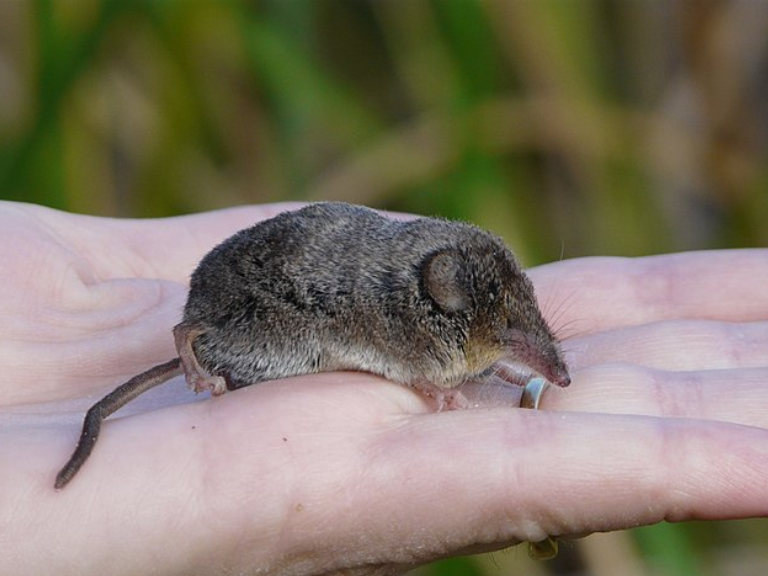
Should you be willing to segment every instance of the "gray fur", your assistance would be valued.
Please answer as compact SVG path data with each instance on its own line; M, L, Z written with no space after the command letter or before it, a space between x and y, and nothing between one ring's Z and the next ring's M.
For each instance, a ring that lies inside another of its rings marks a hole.
M202 331L192 345L200 365L212 375L222 375L231 389L266 380L333 370L358 370L372 372L404 385L427 381L447 389L477 376L491 365L469 366L465 352L469 338L497 339L501 350L513 331L526 348L534 347L553 364L564 367L554 337L538 310L531 284L502 240L472 225L433 218L400 221L387 218L367 208L341 203L320 203L261 222L230 237L204 257L193 276L182 323Z
M209 390L214 394L266 380L333 370L358 370L374 373L434 395L434 387L448 389L483 375L504 357L532 369L554 384L566 386L570 381L556 341L537 307L532 285L508 249L499 238L468 224L428 218L404 221L390 220L369 209L340 203L321 203L283 214L235 234L205 256L193 274L183 321L173 329L179 357L139 374L103 398L88 411L76 449L57 476L54 487L63 490L88 459L98 439L102 421L136 396L183 371L193 391Z

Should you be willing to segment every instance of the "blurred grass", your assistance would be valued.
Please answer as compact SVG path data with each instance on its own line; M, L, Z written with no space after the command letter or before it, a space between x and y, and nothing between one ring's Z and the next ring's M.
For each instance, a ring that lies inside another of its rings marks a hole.
M201 1L37 0L3 4L0 47L3 91L15 96L0 104L0 196L89 213L143 216L195 211L243 202L337 198L385 207L470 219L499 232L531 263L584 254L607 253L633 255L672 250L765 244L768 179L765 160L765 7L734 3L660 3L438 0L347 3L341 0Z
M528 264L590 254L638 255L665 251L768 244L768 42L768 2L416 0L385 1L303 0L36 0L0 3L0 197L88 213L125 216L153 216L192 212L240 203L298 199L341 199L373 206L470 219L503 235ZM704 545L700 527L663 525L630 532L638 546L613 546L626 565L645 557L635 572L675 575L706 572L718 542L733 544L733 524L709 523ZM526 562L519 553L488 561L466 559L442 562L421 572L490 574L517 569ZM541 573L599 572L596 552L575 546L557 563L536 565ZM739 542L765 541L764 527L741 522Z

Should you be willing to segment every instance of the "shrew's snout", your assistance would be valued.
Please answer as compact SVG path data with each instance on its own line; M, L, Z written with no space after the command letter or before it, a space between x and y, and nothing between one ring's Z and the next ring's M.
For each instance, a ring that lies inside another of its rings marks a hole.
M510 331L508 342L509 360L523 364L537 373L553 385L560 387L566 387L572 382L566 365L556 342L552 341L543 341L535 336L527 333Z
M570 385L571 379L566 366L562 362L557 365L553 366L549 373L543 374L550 383L560 387L566 387Z

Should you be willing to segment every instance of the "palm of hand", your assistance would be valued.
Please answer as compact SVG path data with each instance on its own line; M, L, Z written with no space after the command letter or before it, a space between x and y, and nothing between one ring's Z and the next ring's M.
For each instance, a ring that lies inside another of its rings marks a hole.
M549 392L541 412L497 408L433 414L417 394L366 374L330 374L262 384L210 401L185 403L194 398L177 382L171 397L150 400L136 415L109 423L91 461L65 492L52 491L53 476L73 446L83 409L109 386L174 355L170 332L184 303L186 279L200 256L218 240L268 213L253 208L162 221L124 222L78 217L29 206L0 205L1 258L6 277L0 289L4 377L0 461L5 472L0 479L0 527L13 552L1 554L2 573L36 574L56 566L60 573L142 574L151 566L164 575L262 569L283 573L323 573L342 568L381 566L382 573L457 552L499 548L520 541L646 524L665 519L746 517L768 513L766 431L768 416L764 410L768 372L768 294L758 288L768 281L767 251L683 255L636 261L600 259L558 263L531 272L542 302L566 302L556 326L574 322L581 334L565 342L575 380L570 390ZM95 394L73 407L71 397Z

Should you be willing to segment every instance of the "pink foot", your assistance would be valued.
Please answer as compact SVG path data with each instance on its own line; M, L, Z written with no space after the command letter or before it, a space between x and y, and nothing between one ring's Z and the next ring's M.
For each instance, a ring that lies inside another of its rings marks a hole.
M434 401L435 407L438 412L445 410L462 410L470 407L470 403L462 392L456 389L449 389L441 388L431 383L419 383L413 386L421 393Z
M227 391L226 382L221 376L212 376L199 364L193 348L193 342L202 332L200 328L179 324L173 329L176 346L189 388L197 393L209 390L213 396L219 396Z

